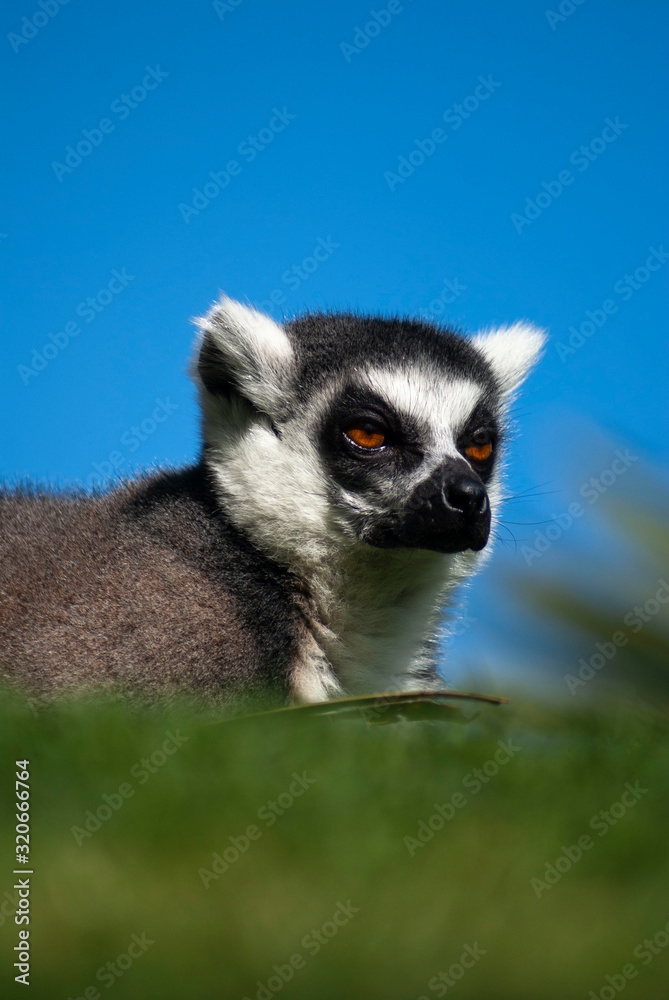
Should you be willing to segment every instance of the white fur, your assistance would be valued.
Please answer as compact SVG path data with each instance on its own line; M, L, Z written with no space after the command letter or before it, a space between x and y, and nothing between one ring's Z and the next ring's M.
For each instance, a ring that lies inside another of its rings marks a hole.
M222 428L208 428L208 439L216 445L211 466L225 498L228 513L261 549L308 581L310 589L309 624L314 641L301 650L294 668L295 696L304 701L318 701L342 693L383 692L393 685L408 690L421 686L411 675L420 666L419 649L422 641L433 632L437 619L451 590L473 572L485 553L444 554L406 549L380 550L356 540L339 512L333 511L325 493L325 476L317 453L299 427L285 427L280 441L270 429L257 423L236 440Z
M294 666L294 695L302 701L318 701L343 693L382 692L392 687L408 690L422 686L411 675L421 667L420 645L433 631L450 592L480 565L488 553L445 554L405 549L379 550L357 540L344 511L333 509L326 491L326 476L315 444L308 438L301 420L284 424L280 440L262 417L240 427L230 405L209 399L205 408L206 436L212 448L211 465L232 519L265 552L309 582L311 598L309 623L315 643L305 642ZM451 419L467 419L467 399L473 406L479 389L462 382L451 395L443 388L439 403L445 418L431 423L446 455L454 449ZM409 393L419 386L419 374L411 377ZM373 380L377 392L384 382L379 372ZM388 401L400 403L397 384ZM434 402L422 404L426 419ZM335 391L329 385L323 396ZM385 379L386 392L392 385Z
M208 334L221 352L228 367L235 372L241 390L260 409L270 412L280 404L286 375L292 367L294 359L293 349L285 330L266 315L250 307L245 306L223 295L204 317L196 321L203 335Z
M478 553L443 554L421 550L375 548L358 540L353 527L354 511L332 503L316 440L310 438L308 416L282 421L280 438L276 435L269 416L251 412L235 401L226 401L203 392L203 406L210 465L229 516L264 553L287 566L310 587L305 603L305 631L293 667L293 692L298 701L320 701L348 691L356 693L434 686L437 677L416 679L423 667L422 643L436 633L437 621L454 588L473 574L489 555L490 546ZM387 399L390 405L421 423L431 444L427 461L416 475L423 480L448 456L462 457L456 447L457 434L481 396L481 387L463 378L449 384L432 371L407 367L403 371L361 370L358 377ZM285 332L270 319L224 298L202 323L236 373L242 371L249 396L270 416L279 410L286 374L293 366L293 350ZM521 324L476 337L473 343L484 353L509 399L526 374L544 343L542 334L530 327ZM330 382L309 404L310 415L320 413L338 386ZM495 523L498 505L499 477L488 488ZM345 494L345 500L363 510L373 510L375 503Z
M447 383L442 379L434 378L431 371L413 367L399 372L392 372L376 369L366 372L366 380L394 409L421 424L431 442L430 463L421 469L421 478L427 478L436 467L447 457L462 457L456 446L456 437L480 399L483 391L481 386L469 380L460 379Z
M514 395L540 357L547 335L541 330L527 323L520 322L510 326L481 332L470 341L484 356L490 365L508 402Z

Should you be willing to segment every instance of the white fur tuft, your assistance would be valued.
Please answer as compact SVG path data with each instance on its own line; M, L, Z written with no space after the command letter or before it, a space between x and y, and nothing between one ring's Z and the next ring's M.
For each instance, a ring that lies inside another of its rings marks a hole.
M292 345L284 329L267 315L222 295L220 299L203 318L196 321L204 339L209 337L221 355L222 365L233 375L242 393L261 409L271 412L280 403L286 372L291 369L294 357Z
M491 367L504 395L508 397L513 396L539 358L546 340L546 334L538 328L526 323L519 322L514 325L480 333L472 339L472 343L483 355Z

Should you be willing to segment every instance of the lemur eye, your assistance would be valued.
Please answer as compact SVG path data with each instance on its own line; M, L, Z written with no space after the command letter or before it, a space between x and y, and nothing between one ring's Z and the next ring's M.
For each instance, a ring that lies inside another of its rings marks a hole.
M361 421L353 424L346 429L345 436L352 442L360 447L372 450L382 447L386 439L386 433L383 427L379 424L372 421Z
M479 430L472 435L471 442L464 450L466 456L476 462L483 462L491 457L493 450L493 444L487 431Z

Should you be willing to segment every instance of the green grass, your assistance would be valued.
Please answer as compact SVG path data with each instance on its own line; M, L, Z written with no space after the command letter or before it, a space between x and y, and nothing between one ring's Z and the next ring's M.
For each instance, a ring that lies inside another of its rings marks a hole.
M297 953L297 972L276 994L294 1000L348 997L409 999L442 995L481 1000L558 1000L595 995L631 961L639 972L625 988L625 998L667 998L669 947L646 965L633 953L639 943L663 930L669 920L669 885L666 721L638 708L591 714L512 706L488 708L470 725L415 723L381 726L339 717L316 718L296 712L218 724L186 712L168 717L133 715L111 706L64 707L39 717L10 700L0 714L2 837L1 895L12 887L14 810L12 804L13 760L29 757L32 798L32 988L13 987L12 956L18 930L11 917L0 916L0 996L83 997L88 986L117 998L255 998L260 986ZM594 845L538 899L531 882L585 833ZM590 827L591 818L620 799L627 782L647 790L603 836ZM485 953L446 994L428 988L428 981L457 962L466 944ZM115 981L96 979L96 971L126 951L134 933L155 942ZM126 782L135 790L91 837L71 832ZM222 854L252 824L260 836L205 888L199 869L212 872L212 854ZM456 814L423 847L404 840L456 793ZM269 827L263 806L289 790L294 772L315 780ZM188 738L148 779L140 762L160 749L168 729ZM477 792L473 770L492 760L502 739L519 748ZM317 951L311 931L319 930L349 900L355 911Z

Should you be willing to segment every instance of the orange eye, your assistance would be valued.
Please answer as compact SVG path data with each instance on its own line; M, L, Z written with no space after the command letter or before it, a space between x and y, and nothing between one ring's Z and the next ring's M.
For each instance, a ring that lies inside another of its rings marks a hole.
M376 449L381 447L385 441L385 434L380 426L372 422L363 422L350 427L345 431L346 435L352 442L361 447L369 449Z
M490 442L483 444L475 444L470 446L465 449L465 453L467 456L475 461L481 462L486 460L492 455L493 447Z

